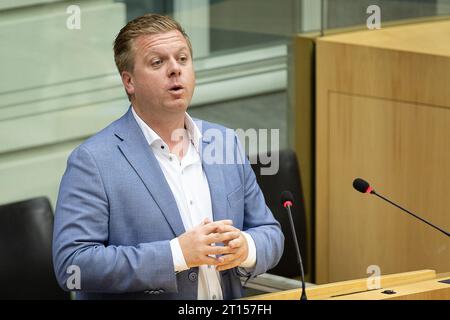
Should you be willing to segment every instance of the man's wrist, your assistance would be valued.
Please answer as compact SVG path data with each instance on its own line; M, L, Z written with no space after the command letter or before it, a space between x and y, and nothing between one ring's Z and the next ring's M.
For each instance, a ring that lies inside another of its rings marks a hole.
M174 267L174 271L177 272L181 272L186 270L190 268L188 267L181 248L178 238L175 238L170 241L170 244L172 255Z
M247 242L248 251L247 258L238 266L240 267L248 269L254 268L256 264L256 247L253 239L248 233L244 232L242 232Z

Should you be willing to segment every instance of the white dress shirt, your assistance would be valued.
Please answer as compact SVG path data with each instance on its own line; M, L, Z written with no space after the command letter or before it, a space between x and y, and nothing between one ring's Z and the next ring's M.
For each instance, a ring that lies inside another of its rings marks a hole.
M212 209L209 186L206 176L203 170L199 150L199 144L202 136L200 131L189 115L185 113L185 125L190 143L187 151L181 160L169 150L168 146L136 113L132 107L132 112L159 164L173 194L182 219L183 224L186 231L202 223L206 217L213 221ZM212 266L203 265L199 267L198 282L198 299L202 300L209 299L223 299L219 272ZM170 241L175 273L190 269L187 265L177 237ZM248 233L242 232L247 240L249 250L247 259L239 266L248 269L254 267L256 262L256 249L254 241Z

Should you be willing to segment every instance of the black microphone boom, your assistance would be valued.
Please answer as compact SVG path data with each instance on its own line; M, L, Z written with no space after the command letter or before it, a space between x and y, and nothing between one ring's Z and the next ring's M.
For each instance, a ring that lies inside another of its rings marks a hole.
M301 273L302 291L301 295L300 300L307 300L305 285L304 272L302 260L299 247L295 229L291 211L290 207L293 205L293 196L291 192L287 191L283 191L281 195L281 199L283 207L285 207L288 213L288 215L294 241L297 256L298 264L299 264Z
M379 194L373 189L370 186L368 182L360 178L356 178L353 182L353 187L358 191L364 193L368 193L373 194L396 207L418 219L425 223L441 232L447 236L450 236L449 232L446 231L435 225L424 219L404 208L395 203L390 200Z

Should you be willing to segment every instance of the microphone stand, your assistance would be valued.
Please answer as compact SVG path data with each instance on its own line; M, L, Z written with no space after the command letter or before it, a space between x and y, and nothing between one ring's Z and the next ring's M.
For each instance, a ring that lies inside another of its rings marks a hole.
M375 190L371 190L370 193L375 195L391 204L405 212L406 212L425 223L441 232L447 236L449 237L450 236L449 232L446 231L433 224L422 218L413 213L406 209L398 205L390 200L375 192Z
M298 262L301 271L302 289L300 300L307 300L306 292L305 287L304 272L302 260L300 253L300 251L295 230L293 220L289 203L284 207L287 209L291 228L294 240Z

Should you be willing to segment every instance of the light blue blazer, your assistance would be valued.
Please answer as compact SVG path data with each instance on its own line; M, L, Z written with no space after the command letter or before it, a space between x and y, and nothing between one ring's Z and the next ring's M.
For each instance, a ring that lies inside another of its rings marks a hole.
M76 270L69 266L78 266L80 273L80 287L77 291L77 299L197 299L198 281L198 268L192 268L183 272L175 273L169 241L182 234L185 230L173 195L153 153L133 116L130 108L126 114L76 148L69 157L66 170L61 182L55 213L53 244L53 259L56 276L61 287L66 290L68 282L76 286ZM284 238L279 225L266 205L248 160L244 157L244 164L213 164L202 161L205 174L209 183L214 220L231 219L236 227L251 234L256 246L256 265L252 273L245 275L252 277L265 272L277 264L283 252ZM242 288L239 275L242 271L237 268L220 272L224 299L234 299L242 296ZM225 135L225 128L216 124L196 120L203 133L212 127ZM232 148L239 157L243 153L235 135ZM209 139L203 135L202 148L214 142L214 138Z

